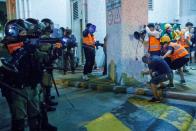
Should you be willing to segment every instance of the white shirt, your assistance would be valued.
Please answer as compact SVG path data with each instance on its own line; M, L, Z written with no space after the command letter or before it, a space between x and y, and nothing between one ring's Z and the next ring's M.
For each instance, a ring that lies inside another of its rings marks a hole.
M150 30L147 26L146 28L147 34L144 39L144 41L147 41L145 42L149 41L149 37L151 36L155 36L155 38L159 39L160 38L160 34L162 34L156 30L152 31L150 31Z

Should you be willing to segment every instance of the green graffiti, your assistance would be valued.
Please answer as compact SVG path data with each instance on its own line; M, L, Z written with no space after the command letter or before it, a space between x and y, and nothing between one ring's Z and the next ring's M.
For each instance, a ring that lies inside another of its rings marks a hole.
M109 65L109 78L111 81L116 83L117 81L117 76L116 69L116 65L113 60L112 60Z
M127 77L129 76L125 73L122 73L121 78L121 84L122 84L126 86L136 86L136 87L142 82L140 82L133 77Z

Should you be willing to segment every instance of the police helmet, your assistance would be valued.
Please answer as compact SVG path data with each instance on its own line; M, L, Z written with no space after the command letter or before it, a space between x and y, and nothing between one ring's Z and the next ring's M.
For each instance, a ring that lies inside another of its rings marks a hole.
M45 28L43 30L44 33L49 32L47 33L52 33L53 31L54 25L53 21L47 18L43 19L40 21L44 24Z
M21 31L26 31L26 29L22 19L13 19L15 20L11 20L5 24L5 26L4 31L6 36L17 37L18 37Z

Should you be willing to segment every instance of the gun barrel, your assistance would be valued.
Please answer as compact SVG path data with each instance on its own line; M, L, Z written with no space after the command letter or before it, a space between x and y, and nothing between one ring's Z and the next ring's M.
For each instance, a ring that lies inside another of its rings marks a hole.
M53 44L58 43L60 42L61 44L61 39L57 38L40 38L39 41L39 43L49 43Z

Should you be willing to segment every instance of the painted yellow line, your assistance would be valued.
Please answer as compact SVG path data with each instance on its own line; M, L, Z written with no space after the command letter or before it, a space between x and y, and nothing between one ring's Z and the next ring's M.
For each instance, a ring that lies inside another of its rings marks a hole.
M140 108L141 108L150 114L158 119L161 119L171 124L181 131L187 131L190 126L191 123L193 119L191 115L181 109L178 108L174 106L169 106L165 104L159 103L153 103L149 102L146 100L138 98L131 98L130 97L129 102L135 105Z
M90 122L86 125L85 126L87 130L88 131L131 131L131 129L130 129L126 126L112 114L111 113L107 113L102 116Z
M189 131L196 131L196 119L194 119L193 123L192 123L190 128Z

